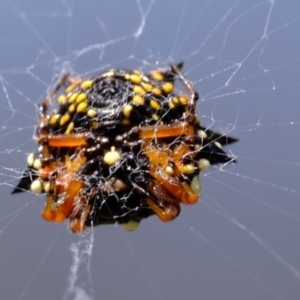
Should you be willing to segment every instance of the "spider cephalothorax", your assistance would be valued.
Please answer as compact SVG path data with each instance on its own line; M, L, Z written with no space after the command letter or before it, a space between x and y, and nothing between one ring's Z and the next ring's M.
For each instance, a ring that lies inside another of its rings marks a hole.
M71 231L81 232L85 226L114 223L123 224L132 229L143 219L155 213L164 221L173 220L180 212L180 203L191 204L198 200L201 188L199 173L213 164L223 163L233 160L222 150L222 146L237 141L213 132L202 127L195 113L195 108L199 95L181 73L182 63L165 69L155 70L147 74L137 71L111 70L86 80L71 78L67 75L63 76L56 87L40 107L40 119L36 136L40 147L37 154L30 154L27 159L28 167L13 193L25 190L47 194L47 201L42 215L46 220L59 222L69 218ZM188 95L175 92L175 79L180 80L188 91ZM50 101L56 97L56 110L48 111ZM65 89L59 96L55 96L65 84Z

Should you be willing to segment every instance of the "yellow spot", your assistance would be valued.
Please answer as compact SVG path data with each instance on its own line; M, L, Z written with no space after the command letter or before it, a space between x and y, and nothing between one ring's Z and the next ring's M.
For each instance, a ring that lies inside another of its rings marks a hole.
M44 191L47 193L51 192L50 191L50 182L48 181L49 182L44 182L43 187Z
M85 93L80 93L76 99L76 102L79 103L87 99L87 94Z
M156 96L158 96L162 94L161 90L159 88L155 87L152 89L152 94Z
M195 124L200 124L201 122L200 118L197 116L196 116L195 120Z
M70 119L70 115L68 114L66 114L62 116L60 120L60 126L64 126Z
M161 71L153 71L152 70L151 75L155 80L159 81L163 81L164 79L164 77Z
M169 165L168 164L165 168L165 172L169 175L173 175L174 173L174 172L173 168Z
M182 94L179 98L179 100L182 105L186 105L187 104L189 100L187 96L183 95Z
M77 107L76 111L78 112L82 112L88 107L88 103L86 102L81 102Z
M115 147L111 147L111 151L109 151L105 154L103 159L106 164L110 166L114 165L115 164L119 161L121 157L119 153L119 152L116 151Z
M160 108L160 104L156 101L152 99L150 102L150 105L153 109L158 110Z
M93 109L89 109L87 112L87 115L91 118L93 118L97 115L97 111Z
M56 115L52 115L50 118L50 123L51 125L55 125L59 119L60 117L60 115L58 114L54 114Z
M129 80L130 78L130 74L126 73L128 74L125 74L125 80Z
M220 149L222 149L222 147L221 143L220 143L216 141L215 143L214 141L215 146L219 148Z
M198 130L197 133L198 137L203 138L201 139L206 139L208 137L206 132L203 130Z
M120 224L123 229L127 231L133 231L137 229L140 223L141 222L138 222L131 220L127 223L124 223Z
M42 161L39 159L35 159L33 164L33 168L37 170L41 169L42 167Z
M195 144L194 147L195 151L199 151L201 148L202 147L198 144Z
M64 94L60 95L57 99L57 102L61 105L62 105L66 104L67 100L67 96Z
M167 82L163 84L162 87L163 91L168 94L172 93L174 89L174 85L170 82Z
M97 129L99 126L98 122L94 121L93 121L91 125L93 129Z
M172 102L176 105L180 104L179 103L179 101L178 97L173 97Z
M198 167L200 171L204 171L210 168L211 165L208 159L205 159L203 158L199 160L198 163Z
M92 87L93 83L94 83L93 80L87 80L81 83L81 88L83 89L87 89L91 87Z
M69 103L73 103L76 99L78 95L78 93L72 93L68 100Z
M30 186L30 190L34 193L37 194L42 193L43 189L42 182L40 179L37 179L33 181Z
M130 77L130 81L133 83L137 84L141 83L142 79L140 75L135 74L131 74Z
M189 175L194 173L195 169L194 165L190 164L185 164L187 165L182 165L180 168L181 173Z
M152 114L152 119L156 121L160 120L159 119L158 115L156 114Z
M198 194L200 194L200 193L202 189L202 185L200 179L198 175L194 176L191 183L191 187L194 192Z
M152 84L143 82L142 81L141 85L145 91L146 90L148 92L152 90L153 88Z
M72 132L74 128L74 122L71 122L68 126L65 132L67 134L73 133Z
M126 125L124 126L129 125L130 125L130 120L128 119L123 119L122 124L122 125Z
M133 89L134 93L142 95L144 95L146 92L141 86L137 85L135 85Z
M132 101L136 104L139 105L143 105L145 101L143 97L139 95L136 95L134 96Z
M174 109L175 107L174 103L173 102L169 102L168 105L170 109Z
M27 165L30 167L32 167L35 159L35 157L34 153L32 153L28 155L27 158Z
M111 70L103 75L106 77L113 77L115 73L115 71L113 70Z
M68 109L69 112L71 113L75 111L75 105L73 104L71 104Z
M72 83L74 84L71 84L67 87L65 92L68 93L72 91L77 85L77 83Z
M129 118L132 110L133 109L132 105L125 105L123 109L123 115L127 118Z

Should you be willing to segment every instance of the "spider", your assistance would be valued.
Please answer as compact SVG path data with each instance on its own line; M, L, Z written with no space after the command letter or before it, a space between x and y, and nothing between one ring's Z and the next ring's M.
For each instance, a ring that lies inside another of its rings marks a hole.
M48 221L61 222L68 218L72 232L81 233L86 227L104 224L119 223L129 230L135 229L141 220L155 214L165 223L179 216L181 203L190 204L197 202L201 191L199 173L216 164L234 161L221 147L237 140L203 128L194 111L199 95L190 82L181 73L183 62L163 69L154 70L147 74L137 70L131 71L112 69L88 79L72 78L68 74L64 75L40 106L39 111L40 117L35 138L39 147L37 153L30 153L27 158L27 167L20 181L11 193L16 193L29 190L36 194L45 193L48 198L41 216ZM189 93L182 94L175 91L175 82L178 78ZM49 112L49 107L54 98L57 103L56 108Z

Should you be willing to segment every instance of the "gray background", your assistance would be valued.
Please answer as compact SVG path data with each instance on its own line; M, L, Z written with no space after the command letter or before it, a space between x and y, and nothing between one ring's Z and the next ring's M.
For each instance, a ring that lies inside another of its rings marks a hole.
M300 227L299 144L300 119L299 114L300 18L300 1L231 1L227 0L199 1L85 1L1 1L0 6L0 155L0 190L1 194L0 219L0 299L85 299L85 295L99 299L300 299L299 231ZM75 236L68 231L66 223L58 225L44 222L40 217L45 197L25 194L10 197L10 192L25 165L26 154L37 148L32 138L37 121L36 107L63 71L70 70L82 76L87 76L104 70L109 67L150 69L181 60L185 61L185 75L193 81L202 96L198 109L204 125L226 132L240 139L239 143L227 149L238 157L238 164L213 169L202 175L203 189L200 203L190 207L183 207L180 217L174 222L163 224L155 217L145 220L137 231L128 233L115 226L98 227L82 236ZM77 290L68 280L77 266L78 271ZM77 252L81 255L80 264L73 263ZM84 253L91 245L92 255Z

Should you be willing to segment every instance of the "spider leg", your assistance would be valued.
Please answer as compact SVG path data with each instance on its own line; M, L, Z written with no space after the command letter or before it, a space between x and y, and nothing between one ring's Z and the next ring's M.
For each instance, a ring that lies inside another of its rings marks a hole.
M86 200L84 196L84 199L81 199L81 205L78 209L76 206L69 218L70 222L69 229L74 233L80 233L84 230L85 226L85 223L90 213L91 209L91 205L88 205L87 202L87 198Z
M180 180L181 173L177 165L179 165L179 158L172 157L171 153L169 149L162 150L157 149L155 145L152 144L148 141L144 141L144 152L149 159L151 163L149 167L149 171L152 177L166 190L175 197L176 200L182 202L186 204L191 204L197 202L199 195L198 193L195 193L188 183ZM180 152L175 150L173 155L180 155ZM188 147L183 150L188 152L190 149ZM173 162L174 166L171 167L169 161Z
M54 179L50 179L50 190L48 194L46 204L41 216L48 221L61 222L67 218L70 218L71 223L70 224L71 230L75 232L80 232L83 230L84 224L90 210L87 204L86 197L82 193L84 186L84 182L77 176L79 169L86 163L86 157L80 152L75 159L66 158L66 163L62 166L57 166L51 170L56 170L57 173Z
M195 111L196 103L199 98L199 94L198 93L191 83L187 80L181 72L181 70L182 66L175 65L171 65L171 68L175 75L176 74L182 82L183 84L189 92L190 94L188 105L186 105L186 114L187 118L190 123L194 123L195 115Z
M55 135L51 134L47 135L41 135L38 140L38 144L42 144L46 142L49 147L59 148L60 147L68 147L72 148L88 146L88 140L89 138L93 139L93 134L92 134L88 132L83 132L85 133L67 134L59 134Z
M169 204L167 205L163 203L162 202L160 207L155 201L148 197L147 197L145 201L148 205L162 221L167 222L172 220L178 216L180 212L180 206L177 204Z
M171 137L175 137L183 135L190 136L194 137L194 127L190 125L186 122L181 122L183 123L177 123L171 125L149 126L145 126L140 128L139 130L139 134L140 138L152 139L159 138Z
M139 192L144 194L148 197L144 200L153 211L162 221L167 222L175 218L179 215L180 211L180 205L179 201L172 196L160 183L154 179L147 185L146 189L143 188L134 184L134 186Z
M152 180L148 185L147 190L149 190L151 195L154 197L155 201L154 201L150 198L146 198L146 202L160 218L162 221L166 222L171 220L175 218L179 215L180 211L180 201L177 199L165 189L161 183L155 180Z
M61 76L61 77L55 86L50 92L40 105L39 107L40 121L39 123L37 135L38 137L43 134L48 134L48 117L47 112L50 101L59 91L63 85L69 84L67 88L66 87L66 92L71 91L83 81L79 78L70 78L69 72L65 74Z
M165 173L164 170L156 166L152 165L150 168L150 172L151 176L161 183L162 186L177 199L186 204L192 204L197 202L199 197L199 195L193 191L189 184L185 182L181 182L178 177L179 176L172 176Z
M60 89L69 79L69 73L65 73L67 74L62 75L58 82L55 86L50 92L48 96L45 98L41 104L39 109L40 111L41 118L45 118L47 115L47 109L49 105L49 99L51 99L57 94Z

